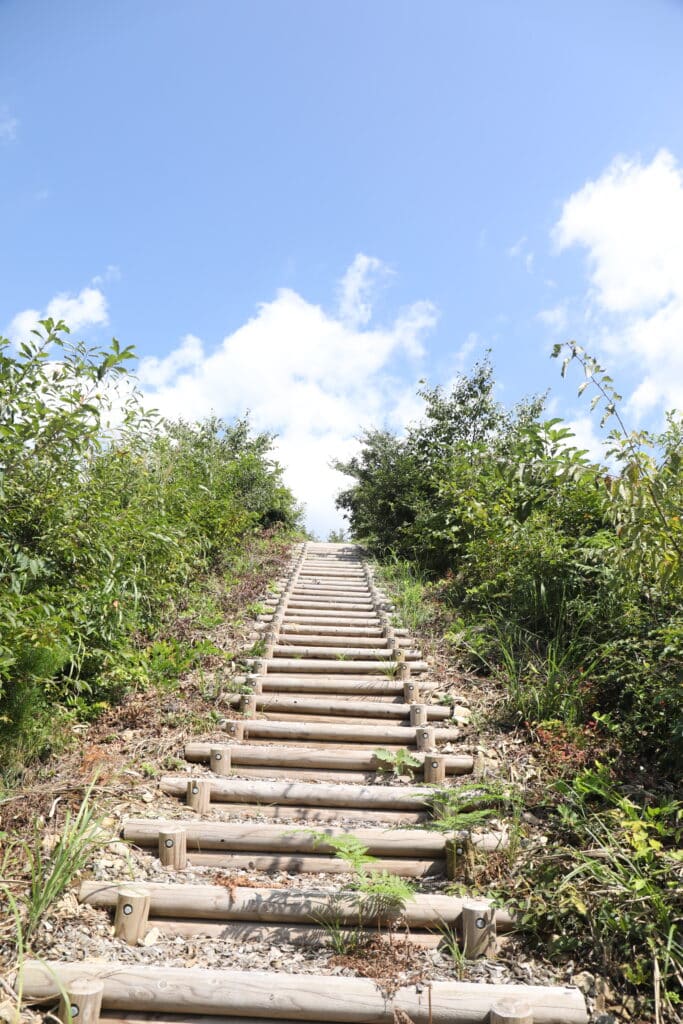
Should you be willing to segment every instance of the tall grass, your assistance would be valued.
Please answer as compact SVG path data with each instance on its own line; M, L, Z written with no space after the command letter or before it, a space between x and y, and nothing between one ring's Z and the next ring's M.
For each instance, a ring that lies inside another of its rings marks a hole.
M379 568L380 579L386 585L395 606L402 625L412 633L419 634L432 615L426 596L426 581L423 575L415 565L405 560L395 557Z

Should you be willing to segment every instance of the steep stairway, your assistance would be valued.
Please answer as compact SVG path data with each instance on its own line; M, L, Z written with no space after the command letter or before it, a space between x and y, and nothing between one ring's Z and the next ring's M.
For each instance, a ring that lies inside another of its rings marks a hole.
M498 936L514 926L510 914L487 903L425 890L403 900L391 900L381 888L360 893L346 883L334 891L305 880L300 888L275 888L267 883L273 871L322 878L349 875L349 858L361 849L372 873L423 880L458 879L472 850L497 851L507 843L505 828L453 834L429 826L440 791L478 777L481 764L473 752L454 753L468 709L429 701L436 687L427 662L404 631L393 624L390 605L359 550L351 545L306 543L295 550L289 570L261 617L259 651L235 693L226 695L221 739L188 741L183 752L189 769L161 777L160 792L178 801L178 816L129 818L123 824L123 840L157 856L169 876L166 882L83 882L78 896L83 904L111 911L118 940L134 946L152 927L169 936L205 935L210 940L314 945L328 943L331 936L404 933L418 946L434 948L446 930L457 936L466 956L494 955ZM408 1023L467 1022L582 1024L588 1019L582 995L574 988L438 981L389 990L367 978L265 971L241 971L135 965L128 962L31 962L24 971L24 996L29 999L62 998L62 1016L93 1024L99 1019L186 1024L309 1021ZM264 884L254 887L187 883L182 876L188 866L262 874ZM409 755L414 779L398 774Z

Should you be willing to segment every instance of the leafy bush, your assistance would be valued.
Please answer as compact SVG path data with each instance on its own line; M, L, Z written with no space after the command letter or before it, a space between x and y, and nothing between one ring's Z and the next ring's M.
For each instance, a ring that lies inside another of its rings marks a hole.
M92 708L117 699L127 687L150 678L131 646L133 638L142 643L184 599L192 583L209 573L229 573L246 536L277 524L290 529L297 524L299 512L270 455L272 437L251 432L246 419L229 425L214 417L197 424L163 421L144 410L126 367L134 354L114 340L107 350L70 342L66 325L45 319L31 340L15 350L0 338L0 756L5 767L40 753L50 744L48 722L66 714L87 715Z
M652 990L655 1002L673 1011L680 1005L680 986L683 979L683 950L675 923L682 913L680 879L681 804L669 799L657 804L650 799L640 805L620 791L604 765L580 773L570 782L557 783L557 808L551 852L533 858L526 871L517 873L519 920L524 929L541 939L544 949L576 957L614 979Z
M337 466L354 481L338 498L355 536L384 561L387 578L395 577L397 594L405 597L406 610L420 609L425 580L453 611L454 623L449 635L461 652L481 668L498 675L508 688L510 712L524 722L559 720L568 727L610 726L625 754L653 761L666 771L683 760L683 730L676 659L681 650L683 581L680 554L683 543L683 426L673 413L662 435L628 434L623 424L612 435L611 457L620 470L616 473L590 461L574 444L571 431L558 420L542 421L542 400L532 399L507 412L494 400L492 368L487 360L458 380L448 396L438 389L424 389L425 419L400 437L384 432L367 433L359 456ZM567 358L581 361L586 376L582 388L594 387L607 415L618 415L618 397L604 371L575 345Z

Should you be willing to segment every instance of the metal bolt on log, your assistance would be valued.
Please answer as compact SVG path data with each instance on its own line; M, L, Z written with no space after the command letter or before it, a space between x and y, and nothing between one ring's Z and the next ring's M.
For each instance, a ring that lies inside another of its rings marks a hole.
M244 731L245 727L243 721L229 719L225 721L223 728L230 738L236 742L242 742L244 739Z
M446 859L446 869L447 877L452 880L462 880L469 884L474 883L475 873L475 855L474 846L470 836L460 838L448 838L445 843Z
M466 958L473 959L480 957L495 957L497 947L495 913L489 904L478 901L468 901L463 903L462 916L463 951Z
M426 726L428 722L428 706L425 704L413 704L410 708L410 725L415 727Z
M207 779L190 779L187 784L187 795L186 804L198 814L207 814L210 808L211 792L211 782Z
M411 678L411 665L406 661L405 657L399 661L397 676L398 679L408 685L408 682ZM416 697L411 699L417 699Z
M243 694L240 703L240 710L245 717L251 718L255 717L256 711L256 694Z
M416 681L405 681L403 686L404 700L407 704L419 703L420 699L420 684ZM410 674L410 667L407 663L401 666L401 669L407 669ZM399 679L400 677L400 669L399 671Z
M424 779L425 783L434 784L445 782L446 775L447 759L444 755L431 754L424 758Z
M158 849L158 855L162 866L178 870L184 870L187 865L187 832L181 828L165 829L159 832Z
M131 887L119 889L114 924L114 934L116 938L120 938L130 945L135 945L143 938L147 928L149 914L150 900L149 893L143 889Z
M58 1014L59 1019L65 1024L98 1024L100 1017L104 986L102 981L95 979L74 979L67 987L66 992L62 994Z
M430 751L434 750L436 745L435 740L435 731L434 727L428 726L424 726L416 729L416 746L418 751Z
M213 773L220 776L226 776L230 775L232 770L231 759L231 748L227 745L212 747L210 751L210 768Z

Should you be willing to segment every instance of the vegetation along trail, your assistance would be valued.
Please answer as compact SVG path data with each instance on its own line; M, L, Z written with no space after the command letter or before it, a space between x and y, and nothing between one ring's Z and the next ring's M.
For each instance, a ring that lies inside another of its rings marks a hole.
M28 1002L57 1000L63 990L77 1016L104 1014L107 1019L199 1019L203 1016L347 1021L409 1019L427 1024L428 1020L581 1022L588 1019L584 997L577 988L558 984L520 984L509 969L493 984L484 973L466 981L454 980L455 970L430 954L445 941L452 949L451 963L487 963L514 925L512 914L485 899L454 894L453 883L470 879L476 859L506 854L512 825L501 812L469 820L466 808L501 800L502 790L487 779L486 757L460 741L470 713L465 703L434 701L437 684L406 631L394 625L391 608L357 549L348 545L304 543L295 547L291 563L262 620L263 639L239 691L227 696L228 715L211 735L189 740L183 749L187 765L160 777L143 814L123 815L121 858L95 858L92 878L82 880L72 912L77 935L66 941L62 957L27 958L21 969L22 994ZM113 939L102 925L102 912L112 914ZM99 956L92 957L90 941L96 921ZM262 970L274 950L278 969ZM335 955L315 956L319 945ZM251 946L259 969L251 969Z
M357 482L340 498L361 545L301 540L296 507L268 456L269 438L252 438L246 424L165 425L162 432L136 408L125 437L99 443L97 427L70 390L50 429L69 441L35 462L5 466L13 514L2 540L17 582L2 610L15 639L5 645L0 706L4 714L1 880L4 915L0 928L1 1018L208 1024L212 1021L450 1022L575 1024L675 1020L680 957L675 925L679 864L670 839L675 800L637 803L609 734L621 705L590 704L596 728L587 728L573 699L596 667L584 659L575 677L557 615L543 638L553 576L544 564L555 517L608 536L609 517L580 457L553 444L555 426L538 424L539 403L504 416L492 401L490 369L482 367L449 399L429 391L427 425L402 440L374 433L347 472ZM117 506L123 532L94 545L56 546L80 494L95 534ZM123 357L117 347L110 353L71 352L70 375L99 382ZM53 486L54 503L41 531L29 532L36 482ZM21 372L50 388L39 353L26 349ZM657 752L663 736L632 730L629 750ZM526 600L517 573L549 583ZM557 600L568 625L577 608L567 588ZM69 577L78 595L60 608L55 600ZM8 355L3 372L18 387L18 361ZM456 509L455 530L438 523L445 506ZM663 701L673 692L664 661L659 683ZM677 576L667 570L656 586L677 587ZM648 578L650 608L658 600L654 578ZM473 446L496 457L471 459ZM515 500L525 509L514 528Z

